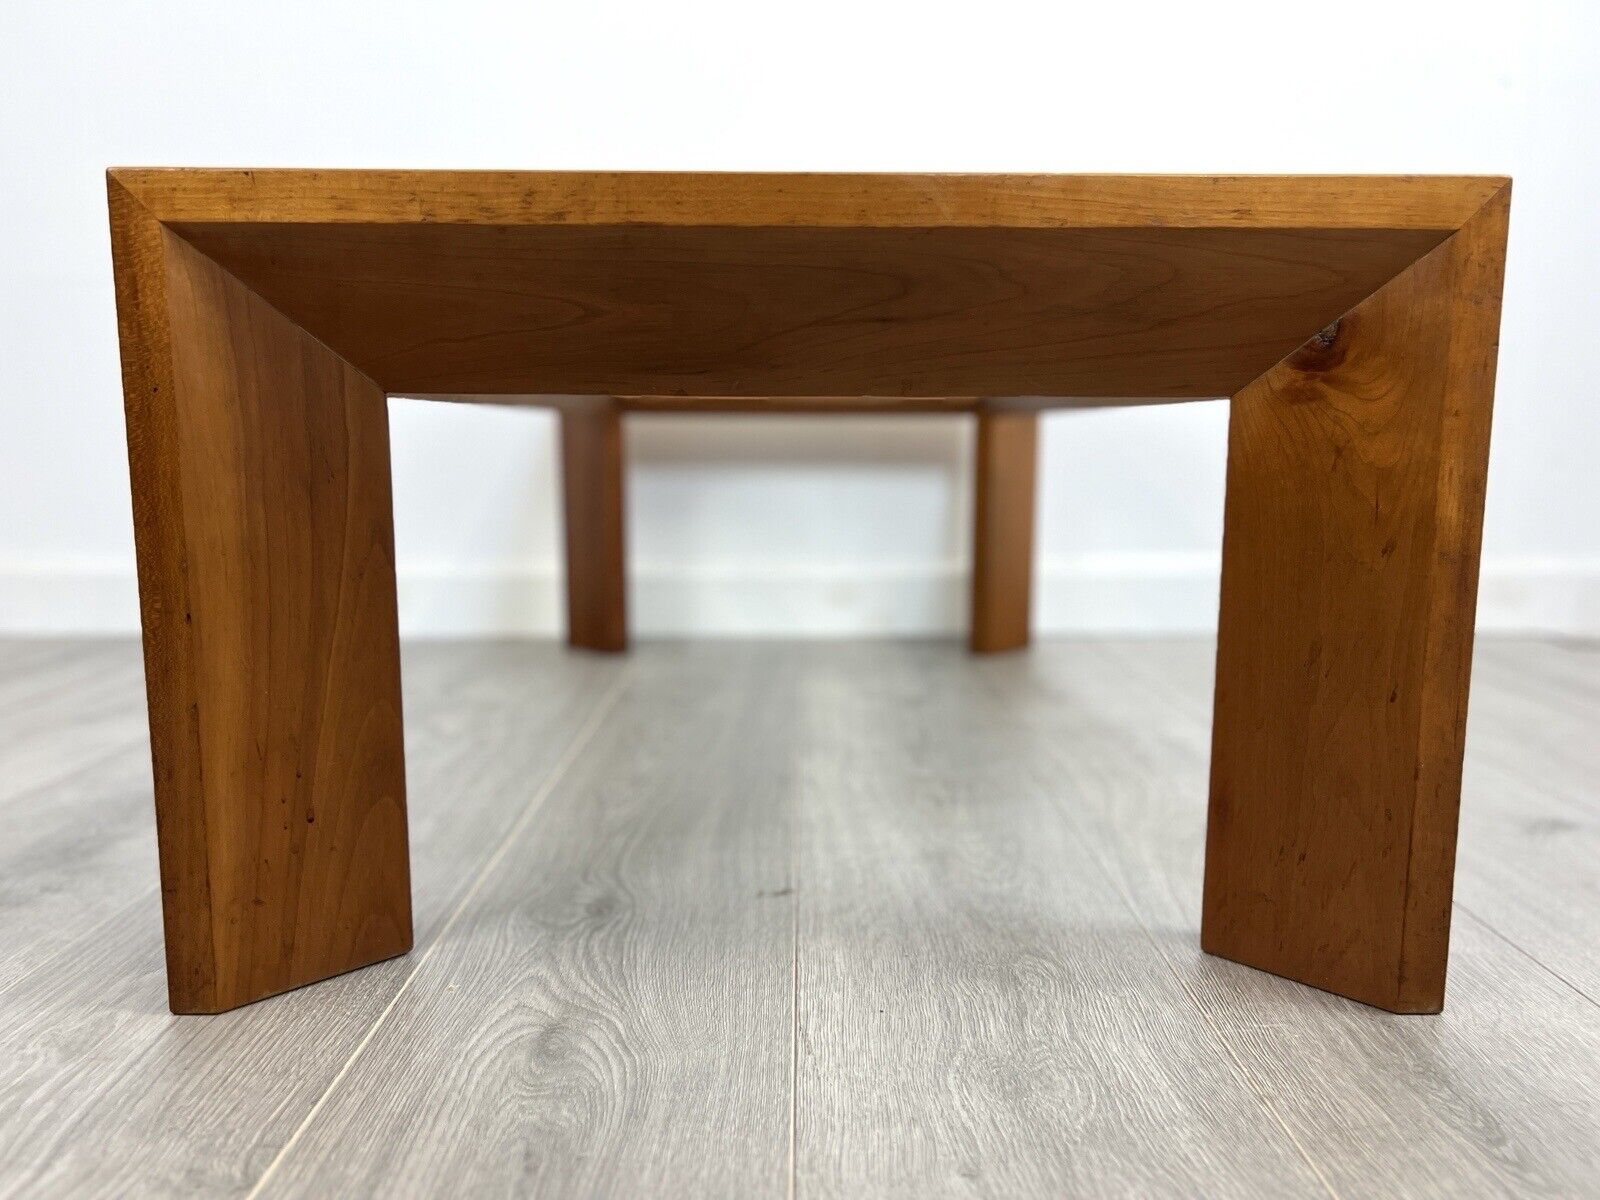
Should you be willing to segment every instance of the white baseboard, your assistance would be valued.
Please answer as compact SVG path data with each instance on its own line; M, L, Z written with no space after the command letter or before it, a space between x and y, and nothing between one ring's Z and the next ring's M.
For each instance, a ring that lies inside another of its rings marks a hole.
M635 632L641 636L777 636L812 637L957 635L965 628L968 578L962 565L897 567L676 567L640 565L630 577L630 608ZM1035 627L1040 634L1113 633L1210 633L1216 624L1217 564L1213 555L1130 553L1041 562L1036 582ZM402 632L414 636L559 635L563 624L562 577L556 568L416 568L401 568L399 587ZM124 566L0 566L0 634L133 633L139 628L134 573ZM1553 559L1485 560L1480 589L1478 627L1486 631L1600 638L1600 561Z

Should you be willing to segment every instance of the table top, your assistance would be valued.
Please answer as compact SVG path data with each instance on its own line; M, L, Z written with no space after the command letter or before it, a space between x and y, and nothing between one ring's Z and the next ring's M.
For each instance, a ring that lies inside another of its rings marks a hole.
M523 224L552 225L609 224L1065 228L1366 228L1455 230L1509 179L1498 175L935 174L271 169L118 167L108 170L108 179L133 193L162 221Z
M607 394L708 397L1035 397L1045 403L1228 396L1430 252L1510 184L1504 176L948 175L113 168L107 175L112 200L207 256L392 392L510 395Z

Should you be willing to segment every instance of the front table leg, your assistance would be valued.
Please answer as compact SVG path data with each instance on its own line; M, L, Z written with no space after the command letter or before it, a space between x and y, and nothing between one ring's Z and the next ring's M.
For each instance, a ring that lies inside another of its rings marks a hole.
M1435 1012L1442 1005L1509 189L1505 190L1438 248L1232 399L1202 943L1207 951L1397 1012Z
M216 1012L407 951L412 941L386 400L378 387L149 215L113 182L111 199L143 622L171 1008L177 1012Z

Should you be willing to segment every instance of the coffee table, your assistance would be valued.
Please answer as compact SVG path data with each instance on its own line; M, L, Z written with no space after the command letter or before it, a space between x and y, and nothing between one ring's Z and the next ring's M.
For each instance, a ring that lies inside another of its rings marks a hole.
M386 395L565 397L570 529L599 565L573 582L600 642L622 636L618 397L754 409L817 404L847 410L961 404L988 421L986 505L1000 544L1020 528L1034 411L1054 406L1232 397L1202 936L1205 950L1397 1012L1437 1012L1443 1001L1474 610L1510 185L1503 177L980 176L114 169L108 179L142 610L170 999L175 1012L216 1012L407 951L412 942ZM977 572L991 598L1008 595L1019 554ZM1015 641L1015 611L993 622Z

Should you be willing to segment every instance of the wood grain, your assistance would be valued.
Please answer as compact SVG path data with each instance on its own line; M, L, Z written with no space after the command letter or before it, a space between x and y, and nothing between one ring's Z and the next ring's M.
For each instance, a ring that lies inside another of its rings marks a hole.
M1110 1180L1126 1169L1150 1192L1275 1196L1319 1187L1271 1157L1285 1123L1338 1196L1586 1196L1600 1166L1599 1006L1572 985L1592 978L1600 799L1587 732L1600 717L1600 659L1591 647L1489 639L1478 647L1462 835L1450 1008L1432 1021L1404 1020L1199 953L1195 936L1204 837L1213 647L1197 639L1039 642L1030 655L973 659L938 646L644 647L637 661L567 655L556 647L492 643L407 647L405 668L419 947L429 944L617 673L645 668L593 743L613 765L574 764L570 810L558 793L529 828L528 851L557 860L576 898L611 886L611 860L671 891L667 840L646 832L618 856L619 825L593 820L589 797L625 779L645 822L655 795L630 772L681 758L664 733L629 758L632 732L681 718L685 695L756 697L773 722L752 719L681 788L662 824L705 846L686 871L799 813L807 853L841 843L835 891L802 870L794 898L823 930L797 988L808 1019L799 1062L815 1083L796 1097L804 1194L896 1190L883 1163L932 1164L902 1191L1061 1195L1060 1179ZM0 664L36 663L0 710L0 747L13 731L84 759L84 770L0 800L0 1196L246 1195L385 1008L416 956L202 1022L165 1013L146 772L107 714L118 692L126 716L137 712L137 646L0 644ZM401 1004L443 991L432 1013L455 1034L385 1056L389 1067L330 1097L281 1171L289 1182L359 1178L382 1154L381 1133L429 1117L391 1103L400 1094L433 1105L479 1191L510 1194L552 1142L530 1135L525 1156L473 1160L468 1111L441 1098L462 1047L495 1043L477 993L452 974L433 989L416 982ZM510 883L481 889L439 951L529 910L551 916L527 963L582 962L584 976L682 981L701 950L666 958L679 939L736 946L778 896L735 904L675 902L683 928L646 961L642 888L626 918L576 917ZM628 1143L631 1160L676 1164L649 1180L650 1195L711 1194L718 1179L744 1184L783 1147L729 1135L723 1109L679 1104L668 1140L718 1146L698 1170L653 1147L644 1103L589 1126L596 1141ZM783 1083L791 1016L780 997L736 1039L649 1043L652 1062L749 1060ZM594 1194L595 1173L547 1164L541 1196ZM426 1171L384 1176L387 1196L428 1195ZM1143 947L1156 946L1178 986L1142 980ZM529 1094L502 1089L492 1128L530 1106ZM1245 1080L1270 1104L1253 1123L1235 1107ZM698 780L729 789L700 826ZM671 1086L672 1076L640 1069L632 1095ZM948 1170L970 1150L989 1169L976 1180ZM603 1027L594 1009L572 1009L562 1028ZM959 826L963 839L914 828L930 817ZM56 712L51 734L28 723L33 709ZM1204 1057L1208 1045L1238 1060L1241 1074ZM578 1055L549 1072L579 1079ZM588 953L549 954L544 936ZM837 797L824 771L849 771ZM331 1113L342 1133L316 1133Z
M1105 863L1216 1031L1338 1196L1587 1196L1600 1161L1600 1092L1595 1086L1600 1007L1564 982L1575 962L1557 943L1508 939L1459 910L1453 937L1451 1001L1442 1016L1424 1021L1404 1019L1196 952L1193 906L1202 871L1214 653L1199 640L1045 643L1008 673L999 694L1018 726L1034 731L1030 750L1085 787L1072 790L1064 816L1101 822L1109 831ZM1541 749L1525 744L1513 752L1518 791L1504 795L1488 779L1469 791L1463 813L1461 874L1496 916L1510 909L1592 925L1597 908L1536 868L1538 851L1518 828L1518 811L1535 794L1541 808L1566 801L1568 816L1593 785ZM1482 754L1500 688L1476 686L1469 771ZM1581 826L1569 836L1593 863L1600 838ZM1508 888L1511 872L1484 870L1487 861L1521 863L1521 878ZM1467 824L1495 807L1511 821ZM1527 659L1518 642L1505 642L1499 652ZM1545 677L1545 670L1528 663L1524 675Z
M809 1196L1172 1196L1318 1193L1317 1177L1192 1011L1186 991L1125 907L1100 865L1119 837L1112 826L1089 827L1071 816L1080 805L1115 806L1135 779L1113 757L1103 773L1066 766L1086 751L1102 764L1092 706L1066 714L1045 702L1019 715L1003 700L1035 683L1027 658L968 659L942 648L871 643L808 648L799 663L803 720L789 737L801 747L798 1099L795 1194ZM1073 673L1057 669L1047 684L1070 687Z
M1203 942L1206 950L1397 1011L1432 1012L1442 1007L1485 476L1509 193L1507 187L1449 241L1234 398L1231 419Z
M1577 993L1600 1005L1600 949L1587 934L1590 913L1600 912L1600 861L1592 851L1600 841L1600 793L1587 781L1600 777L1588 732L1600 714L1600 654L1583 644L1515 638L1475 645L1471 740L1464 767L1456 912L1469 911L1480 924L1479 938L1498 938L1538 962ZM1160 779L1128 793L1186 804L1202 781L1209 742L1215 656L1192 641L1072 644L1083 660L1071 664L1057 645L1041 644L1039 670L1045 678L1060 678L1070 667L1083 703L1096 702L1119 727L1135 723L1141 711L1166 713L1158 736L1123 747L1126 753L1148 760ZM1123 843L1142 871L1140 897L1150 896L1149 878L1161 876L1141 847L1155 855L1170 837L1161 832L1162 820L1177 821L1180 842L1186 813L1129 824L1140 808L1126 805L1111 808L1107 819L1125 822ZM1149 910L1162 921L1186 925L1192 880L1198 882L1202 855L1198 840L1170 856L1175 887L1158 889L1163 903ZM1041 691L1017 689L1016 701L1026 713L1046 700Z
M1032 412L980 411L976 424L973 559L969 645L974 652L997 652L1025 647L1030 639L1038 419Z
M163 222L331 222L373 224L844 226L933 228L951 226L1039 228L1374 228L1454 231L1507 181L1501 176L858 174L678 172L231 169L118 167L108 173Z
M957 414L977 411L981 402L976 398L961 397L797 396L622 396L616 398L624 412L659 413L738 413L816 414L845 415L854 413Z
M1590 932L1600 905L1600 793L1590 781L1600 779L1600 750L1591 734L1600 715L1600 650L1592 644L1523 640L1479 646L1474 657L1473 735L1465 767L1456 904L1488 928L1557 971L1561 981L1600 1005L1600 946ZM1538 772L1527 771L1530 760L1542 764Z
M1021 396L995 397L751 395L612 396L624 413L810 414L815 415L886 414L961 414L988 411L1042 412L1051 410L1162 405L1186 399L1213 399L1217 397L1111 396ZM576 400L587 401L594 397L531 393L482 393L409 391L395 394L417 399L498 407L565 408Z
M17 884L0 913L0 1063L0 1196L246 1195L415 967L415 955L204 1021L171 1017L166 1010L149 809L148 759L142 747L27 799L0 851L0 877ZM616 682L616 662L569 655L548 644L480 643L408 647L405 659L418 947L429 946L515 822L520 798L546 778ZM99 756L112 749L94 725L62 723L57 736ZM136 660L138 648L121 643L119 652Z
M602 398L589 403L565 405L559 414L562 468L568 642L575 647L604 651L624 651L628 644L626 592L625 471L624 435L620 409L613 401Z
M1235 391L1436 245L1445 234L1428 229L1130 229L752 227L629 225L258 224L181 222L172 228L391 392L934 397L981 395L1215 397Z
M575 414L586 396L687 397L698 404L820 405L964 409L978 395L999 414L1080 402L1234 396L1206 946L1401 1010L1440 1003L1508 183L1497 177L798 176L117 170L109 178L174 1005L222 1008L402 950L410 941L384 392L558 397ZM574 565L574 639L619 645L623 638L619 406L603 422L570 421L567 454L570 512L595 524L569 541L606 554ZM980 521L1010 530L981 552L980 640L1018 641L1020 502L983 503ZM1032 418L998 415L992 429L1021 430Z
M112 202L129 439L172 1006L183 1013L217 1011L402 952L411 942L386 400L380 389L145 212L113 183Z
M130 660L120 639L97 645L51 638L9 644L8 661L0 665L0 725L7 733L0 741L0 823L16 811L11 800L33 794L79 772L101 755L134 748L146 759L147 724L138 701L144 688L137 661ZM63 727L72 726L85 743L78 746L60 736Z
M547 798L525 791L522 802L537 805L453 929L323 1105L317 1120L268 1179L261 1196L366 1195L778 1196L784 1192L790 1119L793 1003L791 838L793 690L779 664L757 647L727 643L706 647L647 647L630 660L628 681L592 743Z

